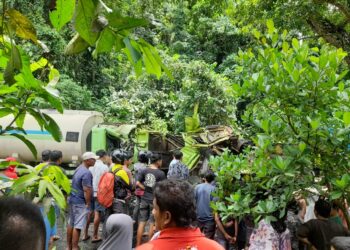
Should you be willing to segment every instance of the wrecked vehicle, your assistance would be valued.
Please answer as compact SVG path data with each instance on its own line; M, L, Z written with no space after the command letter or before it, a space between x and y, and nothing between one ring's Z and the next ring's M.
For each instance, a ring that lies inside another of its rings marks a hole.
M11 136L4 135L0 137L0 158L4 158L12 156L26 163L35 164L40 161L40 153L44 150L48 149L55 150L61 150L63 154L63 166L69 175L74 169L80 160L80 156L86 151L95 151L102 149L109 151L120 148L132 150L136 156L139 150L147 150L160 153L163 159L163 163L162 170L167 171L169 164L172 159L172 152L179 148L184 154L183 161L194 175L198 175L203 172L208 168L208 159L210 155L215 155L219 154L226 148L235 153L240 153L246 145L249 145L249 141L240 139L229 126L210 126L203 128L199 128L194 132L189 132L176 135L169 133L165 134L155 131L139 128L135 125L131 124L105 124L102 113L91 111L65 110L63 114L57 112L52 110L44 110L42 111L51 116L56 122L60 128L62 133L62 138L61 142L56 142L47 131L41 129L32 116L27 115L24 122L23 128L26 134L21 131L14 131L22 134L34 144L38 152L38 156L36 159L23 142ZM0 118L0 125L5 125L11 120L11 116Z

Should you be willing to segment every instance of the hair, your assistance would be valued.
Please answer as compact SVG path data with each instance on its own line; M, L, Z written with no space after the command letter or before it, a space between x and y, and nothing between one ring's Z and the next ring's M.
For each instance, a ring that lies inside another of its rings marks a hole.
M331 204L332 205L332 209L337 210L339 210L341 206L340 202L336 200L333 200Z
M19 198L9 198L0 198L0 243L1 249L9 249L24 250L29 249L44 250L45 248L46 234L44 220L39 208L30 202Z
M177 227L191 227L196 220L196 215L195 196L193 187L189 183L185 181L173 180L164 180L155 184L154 193L155 200L161 212L165 212L166 211L170 212L172 220L174 221Z
M149 153L146 151L140 151L138 154L138 161L141 163L148 164L149 158Z
M276 221L271 221L271 225L275 231L279 234L283 233L287 229L286 220L287 215L286 210L276 210L278 211L273 212L272 215L273 216L276 218ZM284 211L284 214L282 218L280 218L280 212Z
M99 158L103 158L104 156L108 155L106 151L102 149L101 149L97 151L96 154Z
M50 161L52 162L56 162L63 157L62 153L63 152L58 150L54 150L50 152Z
M152 164L160 160L162 160L162 158L160 154L152 152L151 156L150 157L150 163Z
M51 150L44 150L44 152L43 150L41 155L42 157L42 161L46 161L45 162L50 160L50 158Z
M183 156L183 153L179 150L175 150L173 154L173 156L176 158L174 159L181 160Z
M321 216L325 218L326 218L330 217L331 209L331 204L327 201L323 199L319 198L315 203L315 211Z
M287 209L288 211L292 211L294 214L298 214L299 210L299 207L297 201L293 198L292 200L287 203Z
M205 175L205 177L204 177L207 182L210 183L215 180L215 176L216 177L213 171L209 170Z

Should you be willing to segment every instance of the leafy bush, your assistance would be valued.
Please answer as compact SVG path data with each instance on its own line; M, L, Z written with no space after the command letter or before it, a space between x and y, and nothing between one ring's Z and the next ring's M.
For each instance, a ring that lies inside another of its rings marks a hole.
M309 47L307 42L295 39L287 40L287 31L279 34L271 20L267 22L268 33L264 36L257 31L253 32L258 42L257 46L244 52L240 51L236 58L235 73L240 81L233 86L238 97L250 100L243 114L243 121L250 125L250 134L255 144L254 148L247 151L247 155L233 156L227 153L210 161L218 175L219 190L218 194L221 199L215 208L226 215L238 215L253 214L257 220L263 217L270 219L273 211L281 211L281 217L287 204L293 197L294 191L306 195L310 187L332 199L348 198L350 193L350 182L347 174L349 167L348 151L350 126L349 81L343 80L349 71L340 71L346 53L342 50L325 45L321 47ZM316 169L321 173L315 178Z

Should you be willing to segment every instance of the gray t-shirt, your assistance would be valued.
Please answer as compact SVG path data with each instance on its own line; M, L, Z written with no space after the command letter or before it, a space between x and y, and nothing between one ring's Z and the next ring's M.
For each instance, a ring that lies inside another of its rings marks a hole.
M210 206L210 202L213 200L212 193L216 187L211 184L207 183L203 183L196 186L195 189L196 208L197 214L197 220L201 222L211 221L214 220L213 214L212 210Z
M96 160L95 165L89 169L92 174L93 178L93 187L94 197L97 197L97 194L98 186L101 176L105 173L109 171L109 170L108 166L104 164L101 160Z

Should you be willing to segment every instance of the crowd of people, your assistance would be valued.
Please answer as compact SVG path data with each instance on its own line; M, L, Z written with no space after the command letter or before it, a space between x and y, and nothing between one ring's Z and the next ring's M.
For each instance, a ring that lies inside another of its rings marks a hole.
M330 202L320 195L313 203L307 199L299 198L289 203L285 211L276 211L273 221L262 219L256 223L250 215L243 218L225 217L211 209L211 204L215 199L215 174L209 170L203 177L203 182L195 185L189 182L189 170L182 160L183 155L180 151L176 151L166 174L162 169L162 158L160 154L142 151L138 154L138 161L132 165L133 154L125 150L117 149L110 153L100 150L95 153L87 152L82 155L82 162L76 169L72 178L72 191L67 198L67 250L79 249L79 240L95 242L100 242L98 249L105 250L113 249L127 250L136 248L138 250L182 249L186 250L219 249L231 250L236 249L250 249L254 250L271 249L288 250L293 249L350 249L350 236L344 214L338 201ZM52 227L42 210L29 202L16 198L0 199L0 249L49 249L52 242L60 238L56 235L56 224ZM62 157L61 151L43 151L42 156L43 162L35 168L41 170L51 165L60 165ZM11 166L2 175L15 178L15 166ZM89 235L89 227L93 216L93 235ZM22 241L16 241L14 235L21 237ZM99 235L99 229L102 222L102 235ZM111 187L111 196L106 190ZM16 161L11 158L6 161Z

